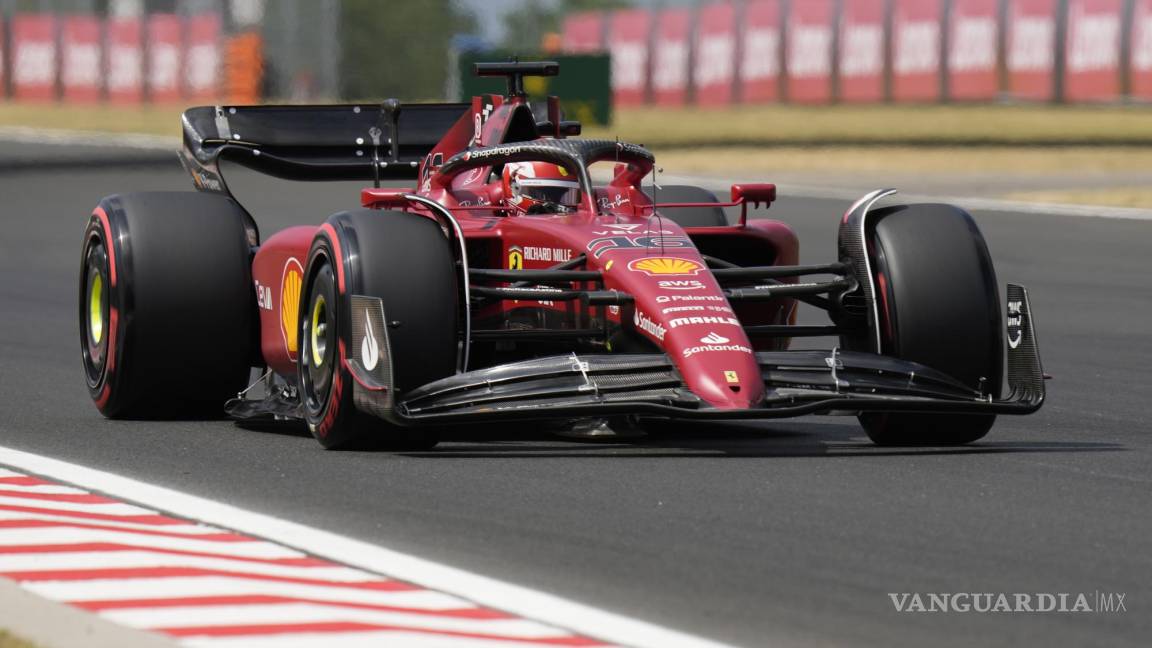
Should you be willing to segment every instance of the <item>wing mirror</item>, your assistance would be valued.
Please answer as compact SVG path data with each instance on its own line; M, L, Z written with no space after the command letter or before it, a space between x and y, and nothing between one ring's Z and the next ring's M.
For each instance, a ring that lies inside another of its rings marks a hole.
M748 203L758 206L763 202L767 208L776 198L776 185L768 183L746 183L742 184L732 184L731 189L731 199L733 203L740 203L741 211L739 224L742 226L746 224Z
M769 207L776 198L776 185L767 183L747 183L743 184L733 184L731 187L731 198L732 202L738 202L751 203L757 206L761 203L765 203Z

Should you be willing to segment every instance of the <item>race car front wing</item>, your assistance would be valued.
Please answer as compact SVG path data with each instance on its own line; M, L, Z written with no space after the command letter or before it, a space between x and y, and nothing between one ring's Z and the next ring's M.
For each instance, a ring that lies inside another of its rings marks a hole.
M451 424L485 420L574 418L631 415L704 420L738 420L787 417L831 412L898 411L986 414L1026 414L1038 410L1045 398L1044 376L1033 327L1027 293L1023 286L1008 284L1006 323L1008 395L1000 399L964 384L928 366L884 355L840 350L762 352L755 354L767 389L765 398L753 408L732 410L712 408L685 387L672 361L662 354L567 355L539 358L458 374L414 389L394 403L389 389L354 359L347 361L356 381L356 403L359 408L403 424Z

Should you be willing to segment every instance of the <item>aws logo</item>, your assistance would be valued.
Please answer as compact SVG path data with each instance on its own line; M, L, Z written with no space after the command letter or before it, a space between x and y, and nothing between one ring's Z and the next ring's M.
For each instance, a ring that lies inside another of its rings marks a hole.
M696 275L704 268L699 263L686 259L667 257L650 257L631 261L628 266L629 270L641 272L649 276L688 275Z
M282 336L290 359L295 360L297 356L299 331L298 322L298 316L302 286L303 269L299 261L293 257L286 262L282 275L280 312Z

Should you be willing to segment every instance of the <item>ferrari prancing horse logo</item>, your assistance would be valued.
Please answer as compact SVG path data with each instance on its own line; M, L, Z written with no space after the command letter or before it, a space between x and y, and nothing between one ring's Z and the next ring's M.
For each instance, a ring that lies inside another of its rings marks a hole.
M509 249L508 258L508 268L512 270L519 270L523 269L523 263L524 257L522 249L520 247L514 246Z

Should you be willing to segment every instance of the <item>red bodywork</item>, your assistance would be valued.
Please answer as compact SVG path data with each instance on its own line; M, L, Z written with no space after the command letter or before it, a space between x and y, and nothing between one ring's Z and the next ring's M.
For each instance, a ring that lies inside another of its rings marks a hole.
M753 351L786 349L787 338L749 339L742 326L794 323L795 300L782 298L731 306L701 254L718 249L746 265L792 265L798 263L798 240L787 224L771 220L753 220L730 226L683 228L668 218L652 217L657 211L639 183L651 172L651 165L621 164L614 169L613 178L572 214L518 216L506 209L499 179L484 168L448 175L440 174L438 163L469 147L504 144L523 100L491 95L474 99L472 106L424 160L417 189L363 189L363 206L384 210L404 209L428 215L422 206L405 202L402 193L415 193L439 202L453 214L464 233L471 267L511 269L545 269L586 255L584 269L601 271L606 289L632 294L635 303L618 307L588 306L579 301L504 301L473 313L473 322L484 322L484 328L522 328L525 319L547 319L563 328L580 329L596 317L646 340L673 359L687 387L716 409L744 409L762 401L765 387ZM255 255L253 273L261 315L261 347L267 366L287 378L296 375L296 321L304 262L318 227L291 227L268 238ZM733 204L743 204L745 195L767 200L768 185L733 187ZM398 277L397 281L419 281L419 277Z

